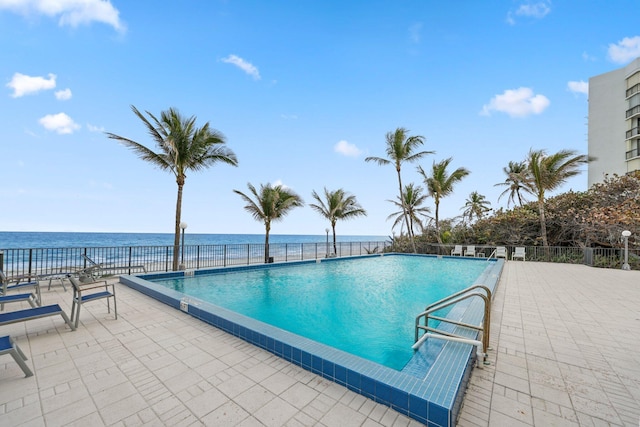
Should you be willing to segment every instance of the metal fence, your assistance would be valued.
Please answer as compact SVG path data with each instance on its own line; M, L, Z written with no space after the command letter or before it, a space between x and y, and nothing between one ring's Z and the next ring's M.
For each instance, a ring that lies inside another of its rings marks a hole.
M526 261L551 262L577 264L583 264L595 267L610 268L614 268L621 269L624 262L624 248L590 248L568 247L557 247L525 246L525 257ZM429 254L450 255L455 245L451 244L424 244L418 246L418 252ZM628 254L628 262L632 270L640 270L640 250L636 249L629 249ZM496 246L490 245L475 245L475 251L479 256L488 257L492 255L496 249ZM516 246L512 246L506 245L509 260ZM406 247L403 252L409 252ZM461 245L465 247L469 245Z
M53 248L0 249L0 268L10 277L20 276L31 277L68 274L97 265L107 274L130 274L142 272L172 271L174 250L178 251L181 268L194 269L258 264L265 262L265 244L227 244L217 245L154 246L90 247ZM334 252L333 243L291 243L269 244L268 262L280 262L360 255L388 251L390 242L376 241L364 242L337 242Z
M164 246L85 247L53 248L0 249L0 268L10 277L20 276L33 277L69 274L98 264L105 274L112 275L171 271L173 266L174 245ZM368 241L364 242L338 242L334 251L333 243L282 243L269 245L268 262L281 262L361 255L386 252L412 252L412 248L385 241ZM259 264L265 262L265 244L227 244L223 245L189 245L177 247L181 269L196 269ZM621 268L624 261L624 249L613 248L542 247L529 245L525 249L527 261L560 262L608 268ZM423 254L450 255L454 245L444 244L419 244L417 250ZM640 270L640 250L631 249L627 255L631 270ZM492 256L497 246L475 245L476 255L486 258ZM508 257L514 252L516 246L506 246Z

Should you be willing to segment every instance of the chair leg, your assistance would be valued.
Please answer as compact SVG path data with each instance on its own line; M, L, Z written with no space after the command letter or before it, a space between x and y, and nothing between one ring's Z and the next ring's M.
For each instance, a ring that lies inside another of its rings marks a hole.
M24 371L25 377L29 377L33 375L33 373L25 362L27 358L17 344L11 339L11 343L14 348L9 352L15 361L20 367Z
M113 287L113 292L114 306L114 310L115 318L117 321L117 302L115 294L115 287Z
M78 328L80 311L81 305L79 302L77 305L77 308L75 316L75 328L72 327L74 330Z

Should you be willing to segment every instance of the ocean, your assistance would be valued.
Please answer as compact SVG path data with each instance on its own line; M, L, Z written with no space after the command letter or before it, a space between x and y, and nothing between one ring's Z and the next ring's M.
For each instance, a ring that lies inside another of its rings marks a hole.
M136 246L160 246L173 245L174 234L170 233L107 233L85 232L0 232L0 249L55 248L121 247ZM184 245L220 245L243 244L264 244L264 234L192 234L187 232L184 237ZM272 234L270 238L270 244L291 243L326 243L327 235L294 235ZM388 236L345 236L337 234L336 238L338 242L357 242L376 241L380 242L388 240ZM328 240L332 241L332 236L330 232Z

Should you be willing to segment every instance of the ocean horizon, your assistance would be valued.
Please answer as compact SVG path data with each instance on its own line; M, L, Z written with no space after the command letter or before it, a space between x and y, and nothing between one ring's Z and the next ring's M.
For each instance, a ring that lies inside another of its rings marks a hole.
M0 236L0 249L51 248L101 247L142 246L162 246L173 245L174 233L135 233L91 232L47 232L1 231ZM264 244L265 234L213 234L190 233L186 232L184 238L184 245ZM326 243L327 235L270 234L269 242L274 244L291 243ZM335 239L339 242L389 241L389 236L341 235L337 234ZM329 232L329 241L332 241L332 236Z

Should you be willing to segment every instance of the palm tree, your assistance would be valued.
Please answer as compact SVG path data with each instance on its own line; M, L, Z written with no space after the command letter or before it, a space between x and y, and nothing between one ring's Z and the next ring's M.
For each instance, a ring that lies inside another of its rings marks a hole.
M346 220L360 216L367 216L366 212L358 203L355 196L348 193L341 189L330 191L324 187L324 200L313 190L312 197L319 203L308 205L314 210L330 221L333 234L333 238L334 254L337 254L337 248L335 227L338 220Z
M163 170L169 170L174 174L178 187L175 221L175 230L173 260L173 270L178 269L182 196L186 177L186 171L190 170L197 171L210 167L219 162L237 166L237 160L235 154L225 146L225 138L223 134L209 126L209 122L205 123L201 128L196 127L196 117L184 118L174 107L162 112L159 121L151 112L145 111L149 119L145 116L132 105L131 108L134 113L144 124L159 149L159 153L135 141L106 131L108 138L117 140L135 152L141 159L149 162Z
M423 188L412 183L405 186L403 198L398 197L397 200L388 200L401 210L390 214L387 218L387 220L395 218L392 229L401 224L401 236L402 234L402 227L406 226L414 232L415 226L418 226L420 230L424 230L423 218L429 218L427 214L431 212L430 207L422 206L428 197L426 194L422 194ZM402 208L402 200L405 200L407 216ZM409 224L404 223L408 216Z
M430 195L434 198L435 208L435 220L436 234L440 244L441 240L439 229L439 206L441 199L453 193L453 188L456 183L460 181L470 173L466 168L461 167L457 169L450 174L447 169L452 160L451 157L439 162L433 162L431 175L427 175L421 166L418 166L418 172L423 176L424 182Z
M272 222L282 220L293 208L305 205L303 200L293 191L281 185L272 186L271 184L261 185L259 192L252 184L248 183L250 195L234 189L233 191L242 197L246 204L243 208L252 215L255 219L264 223L266 232L265 237L265 249L264 256L265 263L269 263L269 235Z
M489 206L492 204L487 200L485 196L480 194L476 191L473 191L469 196L464 206L463 218L468 218L470 222L474 220L472 218L481 219L484 215L486 213L492 210Z
M553 191L565 183L568 179L581 173L579 169L581 165L588 163L592 159L585 155L578 155L575 150L563 150L548 156L545 150L530 150L527 161L527 168L523 185L523 189L536 197L539 212L541 231L541 235L544 247L548 247L545 211L545 196L547 191Z
M524 199L521 193L524 189L523 181L524 181L527 169L527 165L526 162L518 162L510 161L507 167L503 167L503 170L507 177L503 183L494 184L497 186L504 186L508 187L502 192L498 198L498 202L507 192L509 195L507 202L507 206L508 208L511 202L515 203L516 196L520 207L521 205L522 207Z
M403 213L405 220L405 224L409 224L406 202L404 196L401 175L401 167L403 162L414 162L426 155L436 153L433 151L422 151L414 153L415 149L424 143L424 137L420 136L408 136L408 130L402 128L398 128L393 132L386 133L386 150L387 158L373 157L369 157L365 158L366 163L372 161L380 165L394 164L398 176L399 196L401 200ZM408 232L412 245L415 254L416 249L413 232L409 227Z

